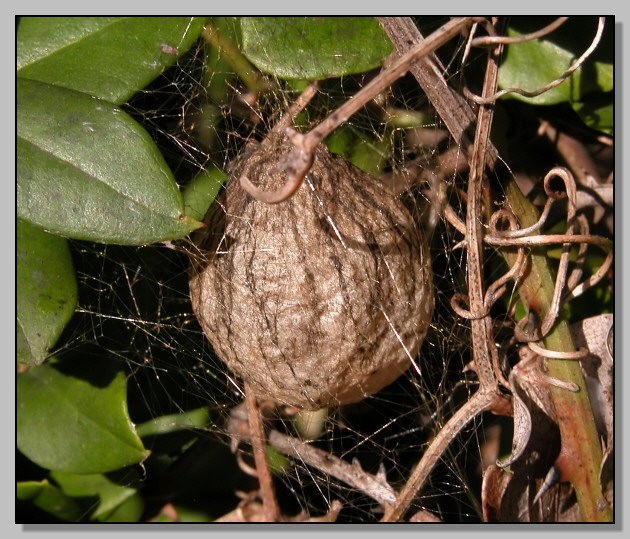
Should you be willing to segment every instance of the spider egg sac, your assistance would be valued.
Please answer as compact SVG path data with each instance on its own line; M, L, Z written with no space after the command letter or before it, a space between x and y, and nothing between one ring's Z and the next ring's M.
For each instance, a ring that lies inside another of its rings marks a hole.
M260 145L250 145L234 166L226 188L207 214L205 237L197 243L204 255L193 260L190 287L193 309L216 353L232 372L248 382L258 396L307 410L356 402L390 384L412 365L427 331L432 315L434 302L430 261L425 239L404 204L381 188L375 179L332 154L320 144L307 177L294 196L279 204L260 203L243 190L237 178L244 174L257 186L270 192L282 186L288 174L279 166L294 147L277 134Z

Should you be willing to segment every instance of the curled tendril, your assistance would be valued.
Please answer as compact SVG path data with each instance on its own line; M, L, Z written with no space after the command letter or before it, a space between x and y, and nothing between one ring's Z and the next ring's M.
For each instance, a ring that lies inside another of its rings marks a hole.
M579 387L577 384L560 380L546 373L541 362L544 357L553 357L557 358L561 353L557 352L553 352L533 343L529 343L528 346L524 346L519 349L520 362L512 369L511 377L528 380L530 384L533 383L542 383L563 389L573 392L579 392ZM572 353L567 353L565 359L580 359L586 355L579 351ZM572 354L573 358L568 356ZM578 353L581 356L577 357Z
M315 155L315 150L321 139L314 133L304 135L291 128L289 124L308 104L317 92L317 84L311 82L298 98L287 113L274 128L272 132L277 133L283 131L295 147L293 151L285 157L282 168L287 171L287 180L281 188L275 191L267 192L255 186L247 176L241 176L239 180L243 189L256 199L267 204L276 204L287 200L297 192L313 163Z
M605 24L605 17L599 17L596 34L591 44L583 54L561 75L558 78L546 85L533 91L529 91L518 88L509 88L501 90L492 95L485 98L474 94L466 87L463 88L463 93L467 98L480 105L487 105L493 103L500 98L509 93L513 93L530 98L535 97L544 93L559 85L575 72L594 51L598 45L602 37Z
M469 320L482 318L489 315L491 308L505 292L507 288L506 285L508 281L513 280L516 282L521 278L526 268L527 258L524 247L519 247L517 253L517 257L514 263L504 275L490 284L484 296L483 308L480 313L473 313L462 306L465 300L465 295L458 293L454 294L451 299L451 306L458 315ZM518 225L515 216L506 210L499 210L492 215L490 221L490 229L494 230L500 220L506 221L511 231L517 231ZM459 221L451 207L450 215L455 218L455 222Z
M314 160L314 151L307 151L302 148L296 147L289 155L287 168L288 172L286 181L280 189L273 191L264 191L256 186L245 176L240 176L240 182L243 189L256 199L267 204L277 204L285 201L295 194L302 184L305 177L312 165Z
M558 318L563 301L576 297L601 280L612 264L612 242L606 238L590 235L587 218L576 213L577 190L575 181L570 171L562 167L555 167L548 172L543 181L543 187L548 198L538 221L530 227L519 229L516 216L507 209L498 210L491 215L488 224L488 233L483 237L486 244L499 247L512 247L518 249L517 259L507 273L489 286L485 295L482 312L476 313L466 308L466 296L460 293L454 294L451 299L451 306L458 315L468 320L477 319L488 315L492 306L506 290L508 280L518 281L525 270L528 259L525 253L526 247L562 245L562 252L559 262L553 297L548 311L540 322L538 317L525 317L515 325L514 334L517 341L526 342L534 352L541 356L556 359L581 359L585 352L557 352L545 349L538 342L551 330ZM559 201L566 201L567 225L565 234L539 234L540 230L545 226L553 204ZM593 275L581 282L586 252L589 245L597 245L606 251L606 259ZM466 228L451 206L447 205L444 212L445 218L459 231L465 234ZM574 267L569 274L570 251L576 244L578 248ZM554 188L553 179L560 179L565 187L560 190ZM466 246L465 238L458 246Z
M540 328L540 321L535 311L530 311L529 314L518 321L514 328L514 335L517 341L522 342L527 342L538 341L542 339Z
M550 350L543 347L539 344L535 342L531 342L527 344L531 350L538 355L546 358L553 359L576 360L584 359L589 353L586 348L580 348L579 350L572 352L563 352Z
M576 216L576 185L572 174L564 167L555 167L544 177L543 186L548 198L539 220L533 225L524 229L515 230L510 212L502 210L492 215L489 224L490 233L484 238L488 244L514 247L561 244L562 249L551 306L541 324L539 333L529 333L524 330L527 320L517 326L516 333L525 341L538 340L549 332L558 318L562 301L578 296L599 281L608 270L612 262L612 254L611 243L608 239L589 235L588 223L584 216ZM531 236L543 227L548 217L552 205L559 200L567 200L567 228L565 234ZM582 268L588 244L596 244L607 250L607 256L603 264L592 276L582 283L578 284L582 274ZM578 244L576 267L567 278L571 246ZM560 178L564 185L564 191L554 190L552 184L554 178ZM498 224L505 220L510 224L509 230L498 230Z
M576 200L576 185L572 175L569 170L563 167L555 167L546 174L543 180L543 188L547 196L547 200L539 218L537 222L529 227L522 229L510 226L508 230L499 230L497 226L501 218L506 219L511 224L510 218L507 216L511 213L506 210L500 210L492 216L489 223L491 230L489 236L485 239L491 244L495 238L498 240L502 238L519 238L529 236L543 227L549 215L551 208L555 202L567 199L569 203L568 216L569 224L575 214ZM565 191L558 191L553 189L551 183L554 178L560 178L563 182L565 187Z
M495 35L496 33L491 25L487 25L486 28L491 35L478 37L471 39L471 46L494 46L498 44L515 44L541 38L549 34L554 31L568 20L570 17L558 17L555 21L537 31L527 34L511 37Z
M488 314L484 312L478 314L474 314L469 310L462 306L467 300L467 296L461 293L456 293L452 296L450 301L451 307L456 314L463 318L467 320L479 319L484 317Z
M466 295L459 293L455 293L451 298L451 306L456 313L463 318L470 320L483 318L489 315L491 308L506 291L506 283L511 280L518 281L522 275L526 266L527 259L524 249L519 249L516 261L509 271L490 285L485 294L482 312L474 313L462 306L466 301Z

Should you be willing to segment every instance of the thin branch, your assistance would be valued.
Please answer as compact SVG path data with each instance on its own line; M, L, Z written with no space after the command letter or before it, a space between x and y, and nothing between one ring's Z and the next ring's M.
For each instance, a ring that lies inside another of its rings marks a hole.
M495 35L478 37L471 40L471 46L493 46L499 44L504 44L502 45L522 43L543 37L554 31L567 21L570 17L558 17L557 19L548 25L534 32L518 36L511 37L505 36L499 36Z
M468 278L469 300L471 312L474 317L471 321L473 351L476 371L480 386L478 390L468 402L460 408L440 431L429 446L412 472L395 503L388 508L383 518L386 522L397 521L403 518L407 510L435 466L455 437L474 417L491 408L500 397L498 393L499 382L509 385L503 378L498 367L499 363L492 332L492 318L485 313L482 268L482 257L483 241L480 217L482 213L482 185L486 164L486 151L492 119L493 107L481 107L478 113L476 133L471 163L471 172L469 180L466 231L468 262ZM498 71L497 52L493 51L489 57L484 84L484 95L493 91L496 86Z
M452 136L457 146L470 162L473 148L473 140L470 136L476 117L468 101L448 85L443 75L443 70L438 59L433 53L422 58L411 66L410 72L416 79L423 91ZM408 17L380 17L379 22L387 33L395 48L397 53L402 56L417 43L422 43L425 39L413 21ZM493 168L498 159L498 150L490 143L487 150L486 161L489 168Z
M369 101L393 84L397 80L408 72L411 66L421 58L436 50L473 23L471 18L461 17L451 20L443 25L422 42L418 43L398 59L386 70L360 90L352 99L347 101L309 133L317 142L321 141L337 127L346 121Z
M271 472L270 472L265 450L265 436L256 397L250 385L246 382L245 386L247 415L248 419L250 436L261 492L265 520L271 522L279 522L281 518L281 514L276 497Z
M267 437L267 443L279 452L340 480L358 489L384 506L393 502L396 496L394 490L387 482L384 474L373 475L365 472L356 460L351 464L327 452L317 448L296 438L283 434L275 430L270 430ZM248 418L248 411L244 405L240 405L231 410L228 431L233 439L233 452L241 441L251 440L252 435Z
M400 521L437 464L452 442L459 434L472 420L483 412L489 410L493 403L486 392L477 391L449 420L439 431L437 435L427 448L421 459L412 472L406 482L404 487L398 495L395 502L387 507L381 522L395 522Z
M272 430L269 434L268 441L273 447L282 453L298 460L306 465L311 466L356 488L385 507L396 499L395 492L385 479L366 473L356 461L351 464L336 457L327 452L305 443L297 439Z

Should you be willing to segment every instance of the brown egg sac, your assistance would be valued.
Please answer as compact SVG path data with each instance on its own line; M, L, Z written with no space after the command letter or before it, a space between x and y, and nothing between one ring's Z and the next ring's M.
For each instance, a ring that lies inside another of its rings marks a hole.
M267 204L256 200L243 190L237 178L244 174L258 187L272 192L283 185L287 176L282 164L294 148L287 140L276 135L263 144L249 146L235 165L221 198L213 204L206 218L208 228L199 244L204 260L194 259L190 286L193 310L219 358L236 374L250 383L257 396L305 409L356 402L390 384L411 366L429 326L434 304L430 261L425 241L406 207L380 187L375 179L319 146L312 167L296 194L282 204Z

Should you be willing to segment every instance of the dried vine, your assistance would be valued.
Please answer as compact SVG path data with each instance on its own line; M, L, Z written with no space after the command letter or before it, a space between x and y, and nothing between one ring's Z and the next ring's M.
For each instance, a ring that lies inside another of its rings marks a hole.
M489 354L483 343L480 348L474 344L484 340L484 328L480 320L487 319L489 304L496 296L479 294L479 275L473 275L481 266L477 250L481 211L475 189L480 180L479 171L487 163L491 170L498 154L491 144L480 163L479 157L484 153L473 153L470 167L468 211L470 219L472 203L475 223L459 221L448 206L444 215L467 237L463 243L468 249L469 294L470 314L461 309L460 313L471 320L476 369L481 368L479 390L451 419L427 449L394 505L388 508L383 520L397 520L403 517L406 509L425 481L450 440L476 415L489 408L491 394L496 385L496 360L488 361ZM540 220L536 224L526 216L534 210L511 181L507 188L507 199L525 230L515 231L512 217L507 218L512 224L510 233L500 235L491 225L491 233L483 239L487 244L518 247L518 255L512 255L506 250L504 255L516 275L521 273L524 246L562 244L564 252L550 305L545 307L544 322L538 337L549 332L558 316L560 298L567 299L580 293L600 279L612 264L611 242L607 239L588 235L582 220L580 225L582 234L573 234L574 211L570 208L569 227L566 235L526 236L541 228L549 207L558 197L547 189L549 201ZM583 353L574 354L569 335L568 344L564 344L565 351L553 354L530 342L530 347L545 357L562 358L550 365L550 371L562 374L550 390L557 406L566 413L568 420L560 423L563 439L563 461L566 468L563 479L571 482L577 491L583 520L604 521L611 519L610 508L602 496L598 476L601 453L583 380L576 364L569 364L564 360L580 357ZM470 146L465 136L471 113L451 114L452 104L445 104L450 100L459 103L455 110L470 110L450 91L428 59L423 59L424 69L413 71L423 88L433 87L432 103L445 122L456 140L461 140L466 155L470 155ZM594 275L581 285L576 285L578 273L569 278L568 292L565 283L569 245L598 244L607 250L606 260ZM516 277L525 305L540 304L541 298L531 297L539 290L529 277L523 281ZM496 67L490 61L483 98L474 100L482 104L492 104L498 97L493 89ZM404 32L413 33L411 21L382 19L382 24L393 39L399 27ZM474 149L484 148L486 144L478 145L479 135L484 136L484 116L490 115L488 109L481 107L479 114ZM574 199L575 188L564 171L553 170L547 177L558 174L563 177L568 195ZM602 20L600 19L597 36L589 49L576 63L581 63L592 51L601 36ZM549 276L545 259L533 257L543 275ZM587 475L578 473L575 468L575 462L580 460L586 463ZM498 213L490 219L492 226L505 217L506 213ZM503 283L498 281L489 287L498 291ZM442 100L437 88L441 88L449 100ZM491 330L485 327L488 342L492 342ZM562 322L555 331L567 332ZM491 44L501 44L503 40L495 39ZM566 390L582 388L581 393ZM396 44L401 54L401 39ZM559 79L560 83L569 73L565 73ZM492 371L487 365L494 364Z
M513 89L497 92L499 58L505 44L517 42L503 37L499 20L453 19L424 41L410 19L386 18L381 20L401 58L309 133L301 134L287 126L282 126L294 149L284 159L285 183L273 192L257 188L244 174L239 180L244 190L259 201L271 204L283 202L295 194L313 164L317 147L324 137L373 97L409 70L415 75L469 162L469 173L465 223L448 204L443 215L465 237L460 244L467 252L467 297L455 293L451 303L455 312L470 322L474 368L479 384L478 390L444 425L427 448L400 492L395 493L383 478L374 478L333 459L323 459L316 450L272 430L268 442L284 453L300 459L360 489L381 503L385 510L383 522L403 520L409 508L449 446L467 424L485 411L507 413L511 408L505 393L515 390L514 379L526 370L524 365L507 376L495 345L491 307L506 291L508 282L515 282L522 300L536 314L535 323L529 318L522 319L514 328L515 339L529 347L533 365L544 374L545 367L549 372L544 379L557 414L561 437L561 453L554 471L561 470L560 479L569 481L576 491L582 519L590 521L610 521L611 511L602 494L598 476L602 456L583 377L575 360L584 356L584 350L575 351L567 325L560 318L562 302L577 296L600 280L612 265L612 245L609 239L590 235L586 221L576 215L576 189L574 180L566 169L556 168L548 173L543 183L548 199L540 217L534 217L535 211L511 181L505 186L506 208L489 215L485 234L482 217L490 202L486 195L485 182L498 161L498 153L490 141L494 103L508 91L528 95L537 95L559 84L581 65L597 46L603 29L603 18L599 22L597 34L588 50L558 79L535 92ZM466 101L446 85L432 52L460 32L478 23L488 30L489 36L479 38L469 35L468 47L479 46L489 47L486 72L481 97L464 90L464 95L479 106L476 116ZM584 258L588 245L596 245L606 251L606 260L593 275L582 282L579 264L569 274L569 258L573 247L578 245L578 261ZM510 267L507 273L486 287L483 272L483 254L486 246L498 247ZM542 234L551 206L560 200L567 201L567 228L564 234ZM530 249L561 244L562 250L555 282L550 279L546 258ZM559 19L539 32L519 38L518 42L551 32L565 21ZM251 434L256 453L260 454L261 427L254 422ZM279 518L277 505L264 503L268 518ZM565 190L557 193L551 187L552 178L561 178ZM512 464L525 451L520 444L506 463ZM307 103L316 90L312 86L302 98ZM470 141L468 134L474 121L475 137ZM272 481L259 473L260 483ZM267 498L274 496L267 485ZM257 469L265 464L257 458ZM253 404L249 414L257 413Z

